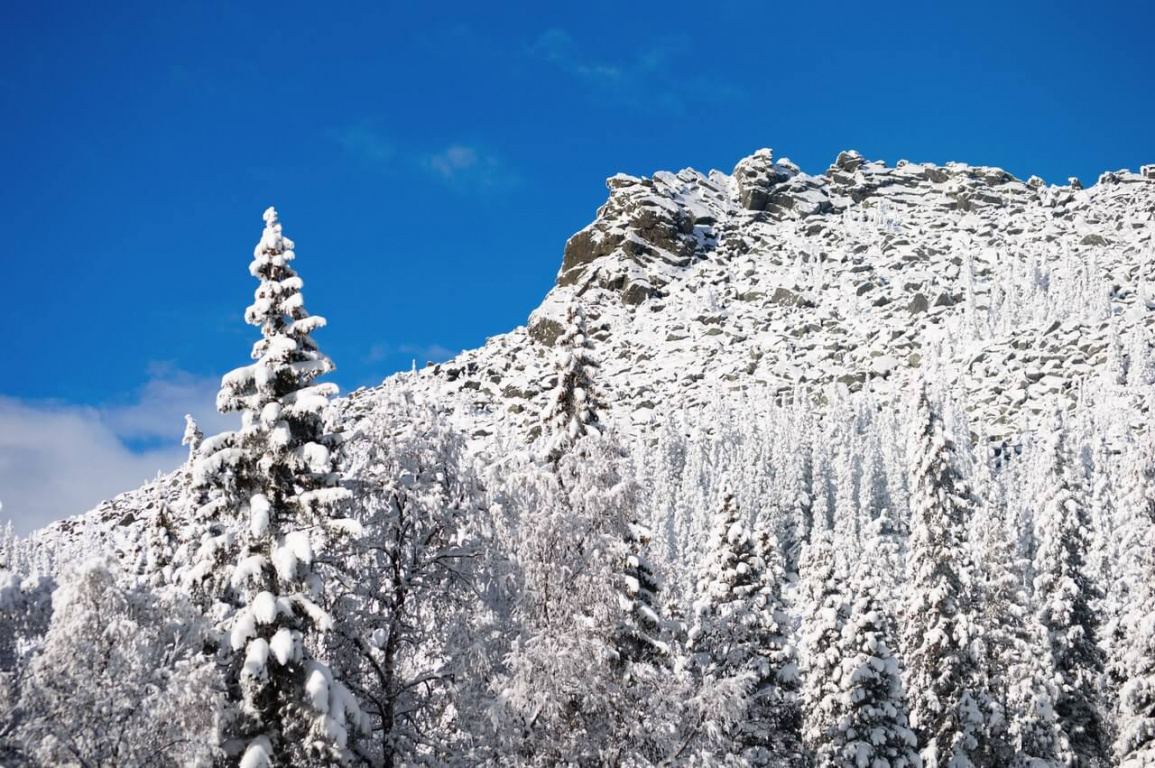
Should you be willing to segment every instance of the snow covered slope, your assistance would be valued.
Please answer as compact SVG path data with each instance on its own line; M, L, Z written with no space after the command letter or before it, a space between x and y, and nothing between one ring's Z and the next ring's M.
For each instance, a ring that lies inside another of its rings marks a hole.
M639 436L659 413L699 407L729 389L781 400L803 389L820 398L830 385L891 397L921 371L962 384L972 416L997 437L1026 429L1060 397L1074 401L1086 380L1107 385L1096 392L1109 395L1113 384L1152 376L1148 338L1155 298L1147 288L1155 246L1155 166L1104 174L1088 189L1076 181L1052 187L1036 177L1022 182L999 168L867 161L855 152L843 152L823 174L811 175L765 148L740 161L731 174L688 170L639 178L619 174L606 181L611 194L593 222L568 240L556 285L522 326L446 363L395 376L377 388L356 391L336 403L341 415L353 424L401 382L420 387L452 409L478 449L502 434L532 436L552 376L548 353L568 304L579 299L587 310L602 365L602 388L618 429ZM152 506L176 496L179 473L107 502L80 521L64 521L36 535L43 541L70 541L94 547L100 539L125 547Z

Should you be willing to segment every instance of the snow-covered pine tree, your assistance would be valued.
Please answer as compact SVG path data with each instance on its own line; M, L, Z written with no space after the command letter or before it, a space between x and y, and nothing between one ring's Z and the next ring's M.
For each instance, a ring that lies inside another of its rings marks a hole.
M1151 362L1150 347L1146 325L1141 323L1133 326L1129 335L1127 355L1127 369L1126 382L1129 389L1138 390L1151 385L1155 380L1155 370Z
M928 768L966 768L972 764L970 755L977 749L981 715L973 692L978 673L971 646L974 631L968 581L964 533L973 499L959 470L955 446L946 433L941 417L931 404L924 384L917 387L908 450L911 513L902 648L906 665L905 682L910 702L910 722L918 736L924 762Z
M613 436L605 436L601 416L603 407L595 379L598 364L592 353L593 345L589 338L584 310L578 302L568 308L565 330L555 343L557 380L545 419L547 457L564 489L571 492L574 482L583 480L574 469L563 471L558 462L568 454L582 455L574 448L583 437L602 438L611 455L617 455L624 466L629 460ZM618 597L624 616L617 632L617 649L622 662L650 661L666 652L660 639L661 625L657 596L659 585L646 556L651 535L647 527L637 520L636 501L620 541L615 544L621 558L623 571ZM629 484L637 486L631 476Z
M839 550L847 552L859 551L861 547L861 530L863 526L863 510L857 495L856 480L858 456L855 451L857 441L852 427L848 427L846 432L832 435L832 442L839 447L833 454L831 476L833 488L832 498L835 545Z
M1131 464L1126 493L1120 504L1126 511L1126 524L1121 532L1126 540L1124 545L1127 556L1120 576L1130 585L1120 641L1115 647L1121 654L1122 685L1119 702L1115 756L1122 768L1149 768L1155 765L1155 457L1149 434L1137 449Z
M803 723L802 732L804 743L816 766L837 766L842 750L841 728L846 716L846 703L843 699L840 682L842 667L840 644L843 627L849 615L849 601L846 591L845 559L834 548L832 531L826 527L825 518L818 517L810 539L803 549L800 567L802 584L801 631Z
M1025 583L1025 563L1019 558L1015 532L997 505L988 497L978 503L971 528L974 533L974 584L979 607L977 619L983 672L982 699L985 727L976 761L979 765L1054 768L1067 764L1071 754L1054 712L1055 697L1054 667L1046 634L1033 613Z
M793 446L793 450L780 450L775 453L774 470L779 511L778 517L783 521L780 537L784 556L784 567L788 575L797 576L803 546L808 540L814 523L811 451L805 441L810 433L809 412L801 402L803 394L795 393L795 403L776 423L775 444L781 446Z
M863 557L847 590L854 595L848 617L843 625L839 645L841 669L838 679L845 712L844 718L838 725L834 739L839 748L833 764L847 768L921 768L916 736L909 726L906 698L903 691L899 664L894 654L889 632L892 624L879 598L872 559Z
M599 365L592 354L593 345L588 336L586 317L581 305L575 302L569 307L563 332L554 343L555 355L556 383L550 399L542 431L549 436L545 446L547 459L554 464L581 437L601 431L600 413L602 409L600 394L593 379Z
M663 628L658 597L661 586L652 566L646 557L651 537L649 529L635 519L627 524L627 532L621 547L624 560L624 571L618 600L624 616L617 634L616 643L620 661L627 664L643 662L650 663L657 662L667 654L668 650L662 639Z
M203 441L204 436L196 421L191 414L185 414L185 429L182 438L182 445L187 446L189 453L188 460L192 462Z
M4 569L12 571L16 570L15 566L17 542L12 521L8 521L0 535L0 569Z
M172 567L175 551L178 545L176 535L173 530L173 523L167 503L161 502L148 524L139 572L146 581L155 587L168 582L172 576Z
M1087 508L1066 442L1064 425L1057 415L1040 448L1036 487L1043 489L1034 523L1037 541L1034 563L1034 589L1039 621L1047 631L1058 681L1058 693L1055 707L1060 725L1070 744L1075 768L1091 768L1105 764L1108 754L1100 691L1106 661L1098 644L1099 619L1094 607L1100 595L1086 573L1086 559L1091 532Z
M699 567L699 583L690 642L698 674L709 680L749 676L752 686L745 717L732 734L733 754L742 756L748 766L799 766L805 763L801 739L800 714L796 698L798 672L791 635L790 622L781 595L783 576L777 542L766 533L760 542L751 533L744 514L728 489L715 516L709 556Z
M648 535L639 518L638 488L627 453L600 421L600 404L592 374L596 367L580 306L569 310L566 330L556 343L557 383L543 418L541 466L531 466L507 479L510 501L521 508L510 548L523 580L513 612L521 632L508 655L507 672L499 683L499 702L514 720L504 737L522 765L552 765L560 762L632 762L645 752L656 728L649 718L662 715L642 710L639 699L661 679L656 670L668 650L660 635L662 624L658 611L658 584L645 558Z
M866 526L863 552L859 555L869 563L872 594L881 617L886 623L885 630L888 646L893 654L901 658L901 634L903 602L900 596L905 567L907 533L888 506L883 506Z
M337 470L335 452L341 435L326 433L323 413L337 386L314 381L335 367L310 337L325 321L304 311L301 280L288 263L294 258L293 243L284 236L274 208L264 212L266 225L249 270L260 283L245 318L263 334L252 350L253 363L224 375L216 403L222 412L241 412L242 428L207 439L199 447L193 474L194 490L204 503L197 516L208 525L197 563L185 576L186 584L214 589L228 670L228 693L238 710L226 726L226 749L236 752L243 768L344 762L348 757L349 733L365 721L349 691L310 650L310 639L330 632L333 622L324 609L324 583L316 560L332 538L356 533L359 526L341 514L350 496Z

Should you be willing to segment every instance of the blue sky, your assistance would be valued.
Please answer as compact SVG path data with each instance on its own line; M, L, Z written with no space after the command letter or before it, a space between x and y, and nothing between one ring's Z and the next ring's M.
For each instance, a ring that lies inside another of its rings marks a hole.
M845 147L879 159L989 164L1058 182L1073 174L1092 184L1100 171L1155 162L1152 30L1155 14L1142 3L750 3L721 0L714 3L580 3L555 12L529 10L529 4L242 2L7 3L0 13L0 249L6 350L0 368L0 502L22 530L73 513L180 460L181 414L191 409L215 427L209 406L220 373L245 362L254 333L241 319L254 287L246 269L266 205L276 205L297 250L309 310L330 320L317 339L338 364L336 380L346 390L370 384L416 360L439 359L522 323L551 285L566 238L592 219L610 175L687 167L730 169L739 158L764 145L818 173Z

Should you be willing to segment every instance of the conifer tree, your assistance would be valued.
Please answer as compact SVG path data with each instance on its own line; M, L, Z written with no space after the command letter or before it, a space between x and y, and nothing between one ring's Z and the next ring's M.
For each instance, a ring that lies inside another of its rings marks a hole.
M980 607L977 618L982 653L985 732L977 762L983 765L1047 768L1065 765L1070 757L1069 745L1059 726L1054 709L1057 692L1054 683L1054 666L1044 630L1031 610L1028 591L1025 586L1025 564L1019 558L1013 528L989 499L983 499L977 507L972 529L975 533L975 587Z
M184 418L186 423L185 430L182 437L182 445L187 446L189 451L189 461L191 462L195 457L204 439L204 434L191 414L186 414Z
M906 549L906 533L889 507L882 507L875 518L867 525L865 533L865 544L861 557L868 562L871 576L872 592L882 619L886 622L886 634L888 645L893 653L900 656L900 626L901 612L904 606L900 596L905 567Z
M840 682L842 667L840 646L842 631L849 614L844 561L834 549L832 530L816 527L804 549L800 567L803 591L802 598L801 644L803 667L803 707L804 719L802 733L805 745L815 764L819 766L836 766L842 752L842 726L847 713Z
M544 431L549 436L546 447L547 457L554 464L580 437L602 431L600 413L603 408L600 394L593 380L599 365L592 354L593 345L588 336L585 314L579 303L569 306L563 333L555 342L555 356L556 382L545 417Z
M6 569L12 571L16 571L16 556L17 542L12 521L8 521L0 535L0 569Z
M159 506L149 522L140 570L141 575L151 584L158 586L169 581L172 576L172 565L177 543L177 538L173 530L173 523L168 505L162 502Z
M839 748L835 764L847 768L866 766L873 768L918 768L921 764L915 735L909 726L906 700L902 686L899 664L893 652L889 634L892 623L886 616L877 592L871 559L863 559L849 587L853 599L848 618L843 626L839 646L841 669L839 677L845 715L836 733L836 742Z
M782 522L779 536L783 550L784 566L787 573L796 577L800 567L799 562L803 546L808 541L813 524L813 505L812 501L810 452L804 444L799 444L804 438L803 421L804 416L791 411L778 422L775 438L778 445L795 445L795 450L779 451L776 470L779 517Z
M641 750L649 725L636 705L642 689L651 690L668 650L660 635L663 625L658 611L659 585L646 556L649 532L639 519L638 487L626 452L601 422L601 406L593 373L596 369L581 310L576 304L568 313L566 330L556 345L557 383L543 416L542 465L524 472L513 495L523 509L512 547L524 582L513 614L523 630L513 644L499 698L517 723L511 735L521 764L552 765L562 761L628 761Z
M699 674L711 680L748 675L753 679L752 693L744 720L732 736L735 751L752 766L801 765L803 761L800 715L796 699L797 665L791 640L789 620L780 594L783 576L775 541L766 536L760 540L753 536L732 493L727 490L715 518L708 557L699 568L698 596L694 605L694 625L689 636Z
M1122 686L1118 711L1118 734L1115 747L1115 756L1123 768L1148 768L1155 765L1155 463L1148 436L1145 443L1135 451L1126 494L1121 503L1127 514L1127 521L1122 534L1126 540L1123 578L1129 583L1129 605L1125 615L1118 649L1121 653Z
M658 599L660 584L653 567L646 558L646 552L650 542L650 533L647 527L635 520L627 524L627 532L622 543L622 557L624 561L624 571L619 592L619 602L623 615L618 631L616 643L620 660L625 663L656 662L666 655L667 649L662 639L663 628Z
M243 767L341 763L349 758L349 731L365 723L354 699L326 665L311 655L309 639L329 632L333 623L324 609L324 583L316 561L331 539L358 532L356 523L339 515L350 497L335 466L340 435L327 433L322 415L337 386L314 381L335 367L310 337L325 321L304 311L301 280L288 263L294 258L293 243L284 236L275 209L265 211L265 228L249 270L260 283L245 318L263 334L251 350L254 363L225 374L216 404L222 412L240 411L243 422L239 431L220 434L200 444L193 473L193 491L202 503L198 515L207 528L196 564L185 575L185 584L211 592L221 621L230 697L238 707L226 730L226 748L240 755Z
M979 747L977 738L981 717L973 690L977 671L971 647L973 633L971 597L968 593L964 532L973 499L959 470L955 446L946 433L941 416L932 408L924 385L918 388L908 452L910 472L911 530L909 542L902 646L906 664L906 687L910 700L910 723L918 735L924 761L928 768L965 768L971 765L971 754Z
M1057 417L1040 451L1038 487L1045 489L1034 521L1038 544L1034 559L1034 588L1039 621L1046 630L1059 683L1055 707L1061 727L1070 743L1076 768L1089 768L1102 764L1108 757L1099 689L1105 666L1103 655L1098 645L1099 621L1094 606L1100 595L1086 573L1086 560L1090 531L1087 509L1066 443L1064 426Z

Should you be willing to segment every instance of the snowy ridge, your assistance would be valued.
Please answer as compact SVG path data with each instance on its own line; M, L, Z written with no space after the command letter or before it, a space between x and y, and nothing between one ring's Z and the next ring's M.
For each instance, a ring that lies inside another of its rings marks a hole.
M725 391L739 391L771 401L789 400L802 390L821 401L830 385L889 398L928 367L963 386L971 416L992 437L1007 437L1030 428L1059 401L1074 402L1088 381L1110 397L1112 386L1152 375L1147 357L1153 300L1147 286L1155 243L1155 167L1106 173L1085 190L1077 181L1049 186L1035 176L1024 182L997 168L868 161L855 152L843 152L823 174L811 175L765 148L740 161L731 174L685 170L642 178L618 174L606 181L611 194L593 222L568 240L556 284L526 324L440 365L389 378L380 387L356 391L336 401L332 415L354 424L377 407L401 380L454 411L474 450L484 450L495 434L533 434L552 381L549 353L569 306L579 300L589 318L609 420L620 431L642 437L657 414L699 409ZM57 523L30 538L52 549L132 548L153 509L180 496L180 471L103 503L83 518Z
M1126 381L1125 361L1145 353L1150 324L1147 265L1155 251L1155 167L1104 174L1091 189L1020 181L1000 169L952 164L942 167L901 162L894 169L845 151L822 176L811 176L761 150L740 162L733 173L660 172L648 179L619 175L609 178L610 197L593 223L569 239L556 286L523 327L418 375L433 392L458 404L481 432L492 432L494 423L527 430L550 379L548 353L569 304L580 300L594 325L606 396L619 429L643 430L656 411L700 408L720 390L764 391L767 399L790 399L799 387L817 393L832 383L889 396L928 365L964 385L974 418L998 436L1026 429L1060 397L1077 398L1081 379L1097 377L1107 384ZM351 395L348 406L356 411L374 398L372 390Z

